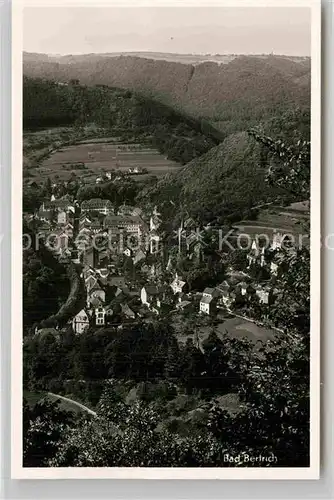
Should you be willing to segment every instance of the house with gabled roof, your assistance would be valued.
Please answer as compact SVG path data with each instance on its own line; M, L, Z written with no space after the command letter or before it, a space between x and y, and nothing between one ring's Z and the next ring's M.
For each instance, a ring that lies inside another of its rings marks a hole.
M156 312L158 312L161 307L162 303L166 296L167 288L163 285L145 285L141 290L141 296L140 296L142 304L145 305Z
M53 222L56 216L56 212L52 207L46 206L45 207L45 203L43 203L36 213L36 218L44 222Z
M129 319L135 319L136 315L134 311L130 308L128 304L124 303L126 304L121 304L121 310L124 315Z
M120 231L124 231L126 233L140 236L145 229L146 225L140 217L136 216L120 216L110 215L105 218L104 223L104 227L108 232L110 234L119 234Z
M88 291L89 291L94 288L97 284L98 283L97 278L95 275L90 273L85 279L85 286L87 290Z
M82 334L86 329L88 329L90 324L89 317L85 309L83 309L73 318L72 325L72 326L74 333L78 334Z
M255 292L258 297L261 304L266 304L266 305L270 304L271 301L273 297L272 287L268 285L262 285L260 284L255 286Z
M125 286L126 281L124 276L113 275L109 275L108 278L108 285L111 286L123 288L121 287Z
M90 308L99 307L99 306L104 304L106 295L104 290L100 287L97 285L91 289L87 294L87 306Z
M181 293L185 291L186 285L186 281L185 281L176 273L175 277L171 284L170 285L174 294Z
M64 198L55 199L49 202L43 203L43 207L51 209L58 212L60 211L64 211L68 213L74 214L75 212L75 205L73 201L69 198L67 197L62 197Z
M218 292L213 288L205 288L205 289L200 300L200 306L199 311L202 313L210 315L216 312L217 305L218 299Z
M146 255L140 248L135 254L133 258L133 261L134 265L135 265L144 260L145 260L146 256Z

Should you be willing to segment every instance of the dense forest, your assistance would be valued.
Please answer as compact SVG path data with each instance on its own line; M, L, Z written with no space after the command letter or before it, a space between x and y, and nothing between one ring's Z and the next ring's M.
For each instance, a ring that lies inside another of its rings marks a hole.
M217 130L204 120L197 120L175 110L169 106L127 90L115 89L104 86L87 87L74 80L68 85L60 85L55 82L38 79L32 79L25 77L23 87L23 119L25 129L70 125L78 127L88 124L93 123L108 130L114 136L120 136L124 138L134 137L138 140L151 141L159 150L170 158L184 164L206 152L223 139L223 135Z
M253 56L241 56L234 58L227 64L217 64L209 61L196 65L130 56L106 57L102 55L62 57L56 60L25 53L24 62L24 74L33 77L40 77L65 82L75 79L86 85L105 85L138 91L147 97L151 97L184 111L197 118L205 118L220 129L225 135L243 130L275 114L282 114L292 106L310 107L310 58L301 59L272 55L259 57Z
M244 131L229 136L219 145L200 157L193 160L177 172L168 175L155 185L148 186L142 190L138 197L140 201L159 205L164 215L164 219L176 224L180 222L180 217L191 217L201 223L215 222L221 224L229 224L239 220L254 217L254 207L265 203L274 202L278 204L284 204L299 200L300 193L284 189L284 181L281 186L267 184L266 179L266 172L277 163L274 154L261 142L254 141L254 133L248 133ZM269 134L291 147L299 141L309 141L310 119L309 111L298 108L293 109L278 117L273 117L254 129L261 133ZM304 172L304 178L307 183L309 174L309 169Z
M24 223L23 232L23 295L24 299L23 304L23 314L24 334L29 333L30 329L38 325L40 321L45 319L49 316L56 313L65 301L70 291L70 286L66 270L58 261L46 247L43 241Z

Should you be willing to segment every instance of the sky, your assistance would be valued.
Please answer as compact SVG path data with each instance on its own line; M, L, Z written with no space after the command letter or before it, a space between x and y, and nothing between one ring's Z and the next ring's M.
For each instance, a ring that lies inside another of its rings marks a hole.
M24 51L53 54L72 54L143 51L188 54L257 54L270 53L301 56L310 56L311 22L310 9L302 7L232 7L90 7L86 6L74 7L24 7Z

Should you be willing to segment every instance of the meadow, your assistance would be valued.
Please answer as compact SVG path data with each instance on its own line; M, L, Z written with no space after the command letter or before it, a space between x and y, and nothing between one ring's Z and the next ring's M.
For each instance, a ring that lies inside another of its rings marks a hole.
M56 177L65 181L69 179L73 173L86 183L94 183L97 177L104 173L115 169L126 174L130 168L139 167L148 171L144 174L133 176L134 179L142 180L145 177L154 175L160 177L180 167L177 163L168 159L156 150L145 145L117 143L111 138L102 141L97 140L93 142L87 141L79 144L62 147L57 150L43 160L38 167L28 169L33 176L38 176L39 181L43 181L49 176L51 180ZM79 163L79 167L75 166Z

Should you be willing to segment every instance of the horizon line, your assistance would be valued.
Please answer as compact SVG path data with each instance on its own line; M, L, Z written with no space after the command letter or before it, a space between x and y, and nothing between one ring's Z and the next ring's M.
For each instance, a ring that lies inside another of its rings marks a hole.
M286 57L311 58L310 55L275 53L274 51L270 52L262 52L264 53L252 52L246 53L242 52L234 53L231 52L227 53L194 53L174 52L170 52L135 50L98 52L76 52L63 54L61 53L56 53L38 52L26 50L23 49L23 53L31 54L44 55L50 57L84 56L95 55L123 54L159 54L164 55L187 56L199 56L203 57L208 56L214 57L239 56L271 56Z

